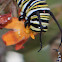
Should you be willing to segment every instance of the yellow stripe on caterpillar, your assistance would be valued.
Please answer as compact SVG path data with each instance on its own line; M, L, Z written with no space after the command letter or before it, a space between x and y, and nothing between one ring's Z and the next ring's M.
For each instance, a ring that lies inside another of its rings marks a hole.
M39 8L44 7L42 8L49 6L47 5L37 5L33 7L33 9L39 7Z
M49 18L49 16L41 16L43 15L39 16L42 18ZM31 16L31 20L35 18L38 18L38 16Z
M24 4L30 0L26 0L18 6L21 8L23 7L23 3Z
M49 18L41 18L39 19L45 20L49 20Z
M39 17L49 18L49 16L41 16Z
M33 30L40 31L42 29L36 28L31 25L30 28Z
M19 0L17 0L17 5L19 2Z

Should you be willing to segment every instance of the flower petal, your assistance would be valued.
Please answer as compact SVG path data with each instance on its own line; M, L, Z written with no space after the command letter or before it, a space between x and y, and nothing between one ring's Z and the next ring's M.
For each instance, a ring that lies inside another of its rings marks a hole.
M9 14L0 15L0 24L6 24L9 20L10 22L11 17L11 13L7 13Z
M14 31L9 31L3 35L2 34L2 38L4 42L6 45L7 46L16 44L17 40L16 36L15 35Z
M15 45L15 50L18 50L24 48L23 44L28 40L26 39L21 41Z
M22 24L24 24L23 20L19 21L18 18L14 17L10 20L13 22L7 24L4 28L11 29L18 29L23 28L25 26ZM22 22L21 23L21 21L22 21ZM23 26L23 27L22 27L22 26Z

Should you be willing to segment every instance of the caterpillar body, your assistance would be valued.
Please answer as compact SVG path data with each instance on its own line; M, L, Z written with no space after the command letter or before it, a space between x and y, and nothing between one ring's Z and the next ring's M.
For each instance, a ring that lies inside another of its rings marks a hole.
M26 24L31 24L29 25L31 30L33 31L40 32L41 31L38 17L36 13L38 10L40 14L40 19L43 21L41 23L43 27L42 32L46 32L48 27L49 18L49 14L50 15L48 11L50 10L48 7L47 3L45 1L41 1L27 0L23 1L23 0L22 1L21 0L17 1L18 6L21 8L21 13L20 11L21 17L20 15L19 20L25 18L26 22L29 22Z

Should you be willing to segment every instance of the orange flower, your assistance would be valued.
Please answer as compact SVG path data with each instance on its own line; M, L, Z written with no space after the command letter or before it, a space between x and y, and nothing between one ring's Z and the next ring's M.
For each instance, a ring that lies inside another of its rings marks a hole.
M8 46L12 45L16 44L16 45L15 49L18 50L24 47L23 46L23 45L28 39L30 37L33 39L35 39L34 35L37 33L31 31L28 27L26 29L24 26L24 21L26 20L23 20L19 21L18 18L14 17L13 17L11 21L13 22L7 24L5 27L5 28L10 29L14 29L4 34L2 37L3 40L7 47Z

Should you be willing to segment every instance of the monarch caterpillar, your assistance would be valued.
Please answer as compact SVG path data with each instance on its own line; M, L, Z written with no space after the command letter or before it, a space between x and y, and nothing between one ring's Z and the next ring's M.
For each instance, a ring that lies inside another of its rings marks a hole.
M61 32L62 33L61 27L60 26L52 12L51 12L49 7L48 9L48 3L47 5L46 1L38 0L16 0L17 3L21 10L20 14L22 15L19 17L19 20L24 19L26 20L25 24L25 28L27 26L29 26L31 30L36 32L40 32L40 39L41 47L39 51L41 50L42 46L42 42L41 38L42 32L46 32L48 28L49 17L51 14L51 16L54 20L58 26ZM62 34L61 35L61 41L60 46L62 42Z

